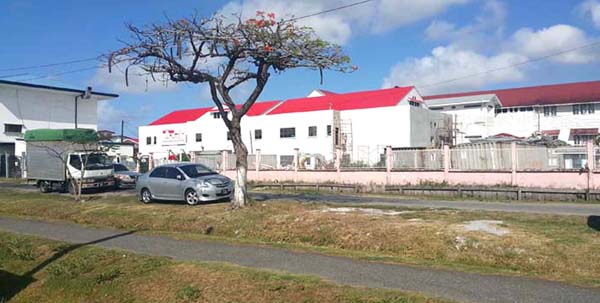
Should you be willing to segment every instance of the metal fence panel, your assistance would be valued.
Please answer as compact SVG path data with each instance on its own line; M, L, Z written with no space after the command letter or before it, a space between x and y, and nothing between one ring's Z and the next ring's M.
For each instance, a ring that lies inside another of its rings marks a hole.
M450 150L450 168L457 170L511 170L512 166L512 153L510 148L498 147L494 145L476 145L478 146L459 147Z
M202 164L214 170L221 170L222 158L223 157L219 154L208 154L202 155L196 155L194 162L197 163Z
M261 154L260 159L260 169L270 170L279 168L278 167L278 156L273 154Z
M392 168L397 169L417 169L438 170L442 170L444 165L443 154L443 150L437 149L428 149L424 150L397 150L392 152ZM383 167L385 167L385 162L383 162Z

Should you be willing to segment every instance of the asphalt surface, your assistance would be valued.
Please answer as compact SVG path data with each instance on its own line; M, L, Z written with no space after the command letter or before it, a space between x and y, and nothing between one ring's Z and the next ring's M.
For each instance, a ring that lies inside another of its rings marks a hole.
M600 215L600 203L596 204L557 202L507 202L485 201L451 200L408 199L400 197L379 197L360 195L328 194L324 193L320 194L311 194L297 193L291 194L259 192L251 192L250 194L253 199L257 201L280 200L288 201L290 200L302 202L325 203L350 204L368 206L391 206L417 208L442 208L466 210L483 211L515 212L519 213L586 216ZM31 184L0 183L0 188L30 192L39 190ZM99 193L101 195L135 195L134 189L122 189L117 191L111 191Z
M150 255L171 257L178 260L227 262L254 268L281 271L297 274L316 275L339 284L394 289L422 293L430 296L447 298L465 302L523 302L528 303L547 302L600 302L600 289L578 287L560 283L526 278L475 274L355 260L349 258L328 256L314 253L302 253L284 249L243 245L224 244L219 242L178 240L166 237L141 235L131 231L89 228L74 224L42 222L20 219L0 217L0 229L15 233L31 235L72 243L92 245Z

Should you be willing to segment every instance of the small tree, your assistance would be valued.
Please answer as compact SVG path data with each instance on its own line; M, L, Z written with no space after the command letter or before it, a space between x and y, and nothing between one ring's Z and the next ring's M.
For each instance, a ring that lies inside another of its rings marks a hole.
M132 25L128 25L132 40L123 48L110 54L108 60L109 73L114 65L125 66L125 80L127 85L130 66L137 66L140 71L137 75L147 75L155 81L166 81L208 84L213 101L219 110L222 118L230 133L236 157L236 168L235 197L231 204L233 208L243 207L246 203L247 149L242 139L241 120L259 97L268 81L271 72L280 72L296 68L307 68L319 71L322 79L324 68L344 72L351 71L357 68L350 65L350 59L343 54L340 47L319 39L311 28L296 25L294 19L277 21L274 14L257 11L256 18L244 20L235 15L233 19L220 16L201 18L195 16L174 21L170 20L162 24L154 24L140 28ZM232 97L232 90L245 83L253 83L253 88L246 98L240 102Z

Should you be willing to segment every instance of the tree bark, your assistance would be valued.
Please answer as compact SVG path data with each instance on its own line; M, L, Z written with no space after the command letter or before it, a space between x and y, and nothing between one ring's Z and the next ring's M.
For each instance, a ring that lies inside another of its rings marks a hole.
M237 209L246 206L247 202L247 194L246 190L247 178L247 160L248 152L246 147L242 140L241 130L240 117L233 117L231 122L230 133L231 139L234 146L234 151L236 155L236 174L234 199L231 202L232 208Z

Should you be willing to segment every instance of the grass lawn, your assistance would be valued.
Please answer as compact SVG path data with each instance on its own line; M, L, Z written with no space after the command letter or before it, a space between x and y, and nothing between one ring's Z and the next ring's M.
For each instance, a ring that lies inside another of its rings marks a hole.
M74 249L70 244L0 232L0 302L92 302L320 302L416 302L450 302L388 290L357 288L337 286L312 276L287 275L266 271L253 270L219 263L195 263L177 262L164 258L137 255L127 252L83 246Z
M156 233L167 233L177 238L207 239L273 245L366 259L436 267L476 272L529 276L600 288L600 233L588 227L585 217L463 211L386 208L354 209L339 206L285 201L256 202L250 207L235 211L228 210L228 204L215 204L190 207L182 204L166 203L142 204L133 197L91 197L88 202L76 203L69 196L0 191L0 214L50 220L61 220L96 226L108 226L121 229L133 229Z

